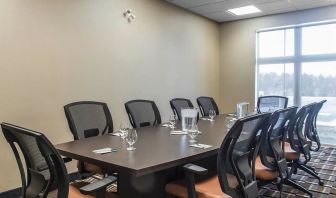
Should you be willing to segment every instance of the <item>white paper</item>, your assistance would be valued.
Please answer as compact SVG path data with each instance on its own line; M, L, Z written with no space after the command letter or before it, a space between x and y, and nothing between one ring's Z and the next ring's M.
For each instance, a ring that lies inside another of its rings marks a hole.
M213 147L211 146L213 145L201 144L193 144L189 146L199 148L205 149Z

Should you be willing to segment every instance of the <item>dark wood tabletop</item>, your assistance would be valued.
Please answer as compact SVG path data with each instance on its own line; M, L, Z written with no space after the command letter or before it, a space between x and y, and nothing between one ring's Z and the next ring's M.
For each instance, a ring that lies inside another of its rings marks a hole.
M205 149L190 147L187 135L170 135L171 129L166 127L158 126L145 127L137 129L138 141L135 143L136 151L126 151L127 143L117 136L106 135L83 139L60 144L56 145L57 150L63 155L74 159L91 163L119 172L131 174L135 176L139 176L174 167L188 163L216 154L227 132L225 121L226 115L220 115L216 117L214 122L200 119L198 123L198 128L202 133L198 138L198 143L213 145L211 148ZM96 154L91 151L107 147L117 148L117 152L102 154ZM181 128L178 123L177 130Z

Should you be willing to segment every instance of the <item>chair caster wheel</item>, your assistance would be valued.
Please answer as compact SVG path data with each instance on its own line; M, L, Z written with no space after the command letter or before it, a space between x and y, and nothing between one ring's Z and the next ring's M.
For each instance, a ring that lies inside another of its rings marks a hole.
M324 182L323 181L319 181L319 185L322 186L324 186Z

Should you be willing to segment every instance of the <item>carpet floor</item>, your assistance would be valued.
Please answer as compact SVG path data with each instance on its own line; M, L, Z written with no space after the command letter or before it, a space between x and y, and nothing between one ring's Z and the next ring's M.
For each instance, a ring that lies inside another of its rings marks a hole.
M336 147L331 147L324 146L317 152L312 152L312 158L308 165L313 166L319 174L319 175L324 182L324 186L319 186L318 180L314 178L310 175L304 172L299 170L297 174L292 175L292 179L304 187L312 192L315 198L336 198ZM309 197L308 195L290 186L284 186L283 191L283 196L281 196L285 198L304 197ZM260 197L280 197L275 185L268 185L261 188L259 192Z

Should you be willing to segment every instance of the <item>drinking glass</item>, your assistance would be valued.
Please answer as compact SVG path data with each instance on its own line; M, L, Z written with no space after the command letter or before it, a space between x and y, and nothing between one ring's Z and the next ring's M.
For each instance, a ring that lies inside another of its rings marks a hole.
M128 151L132 151L136 149L133 145L136 143L137 139L138 139L136 130L134 129L129 129L126 137L126 141L129 146L127 148Z
M210 108L209 113L210 121L214 121L214 119L216 115L216 114L215 110L211 109Z
M131 127L129 125L125 123L121 123L120 126L119 130L121 135L120 137L123 139L125 139L126 135L127 137L128 129Z
M199 133L197 126L196 124L193 128L187 131L189 138L189 143L196 143L197 141L196 139Z
M170 116L169 121L171 129L174 130L175 128L177 118L175 114L174 114Z
M227 130L230 130L231 128L234 124L237 119L229 116L225 118L225 119Z

